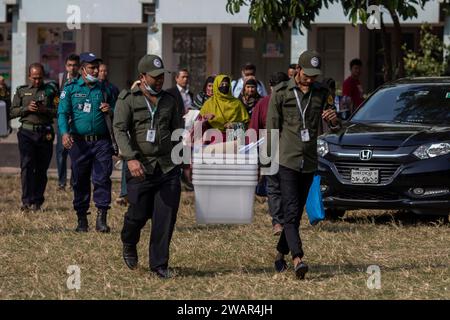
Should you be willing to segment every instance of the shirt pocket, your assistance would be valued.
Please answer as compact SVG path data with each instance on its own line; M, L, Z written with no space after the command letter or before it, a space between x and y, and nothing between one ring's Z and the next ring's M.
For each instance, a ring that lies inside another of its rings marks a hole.
M285 104L282 109L284 121L289 125L294 125L299 123L299 112L296 104L294 104L288 103L290 104Z
M150 128L150 124L151 118L149 110L145 107L137 107L133 109L133 116L135 124L140 127L143 126Z
M157 115L158 117L158 125L160 130L167 130L169 131L171 127L171 121L173 114L174 113L170 111L173 109L167 108L161 108Z

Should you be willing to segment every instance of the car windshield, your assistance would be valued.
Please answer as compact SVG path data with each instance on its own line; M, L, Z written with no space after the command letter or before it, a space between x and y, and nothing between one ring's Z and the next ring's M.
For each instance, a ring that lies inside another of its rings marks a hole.
M450 85L444 84L419 84L415 85L395 85L379 90L372 96L366 102L355 114L350 121L354 122L385 122L408 123L446 125L450 125Z

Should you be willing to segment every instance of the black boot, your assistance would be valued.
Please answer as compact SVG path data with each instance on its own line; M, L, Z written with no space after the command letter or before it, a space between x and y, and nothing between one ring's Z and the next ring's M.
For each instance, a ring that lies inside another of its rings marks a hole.
M88 226L87 213L85 214L77 214L78 220L78 225L75 231L78 232L88 232Z
M136 245L132 245L124 244L123 247L123 258L128 268L132 269L132 270L137 268L138 262L138 257L137 252Z
M96 231L98 231L104 233L108 233L110 232L110 228L111 227L107 226L107 210L101 209L99 209L97 213L96 226Z

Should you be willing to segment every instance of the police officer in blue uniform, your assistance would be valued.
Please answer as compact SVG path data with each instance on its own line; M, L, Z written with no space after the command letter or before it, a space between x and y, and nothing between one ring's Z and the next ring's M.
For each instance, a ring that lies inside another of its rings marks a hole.
M106 117L112 115L114 105L111 93L98 81L99 65L99 59L92 53L80 53L80 71L81 77L68 82L61 93L58 111L58 126L61 134L64 147L68 149L72 161L74 198L73 203L78 219L77 232L88 232L88 222L87 218L91 196L91 178L94 189L93 198L97 211L96 230L105 233L110 231L107 221L107 212L110 208L111 198L111 183L113 147L106 123ZM69 127L69 118L73 119Z
M43 83L44 71L42 64L34 63L29 66L28 72L29 84L18 87L13 99L10 115L11 119L19 117L21 124L17 134L20 154L22 194L22 211L27 211L31 210L36 211L40 209L44 201L44 194L47 183L47 171L52 157L54 134L52 124L57 112L57 104L58 90L56 84L52 82L47 84Z

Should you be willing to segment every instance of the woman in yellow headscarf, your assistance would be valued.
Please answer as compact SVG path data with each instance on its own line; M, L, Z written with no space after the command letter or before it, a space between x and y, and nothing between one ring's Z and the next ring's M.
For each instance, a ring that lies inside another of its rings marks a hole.
M228 128L233 128L233 124L238 123L242 123L247 127L250 117L245 107L239 99L233 97L231 93L231 83L230 78L226 75L216 75L213 86L213 96L207 100L200 111L200 115L206 120L207 120L210 127L220 130L223 134Z

